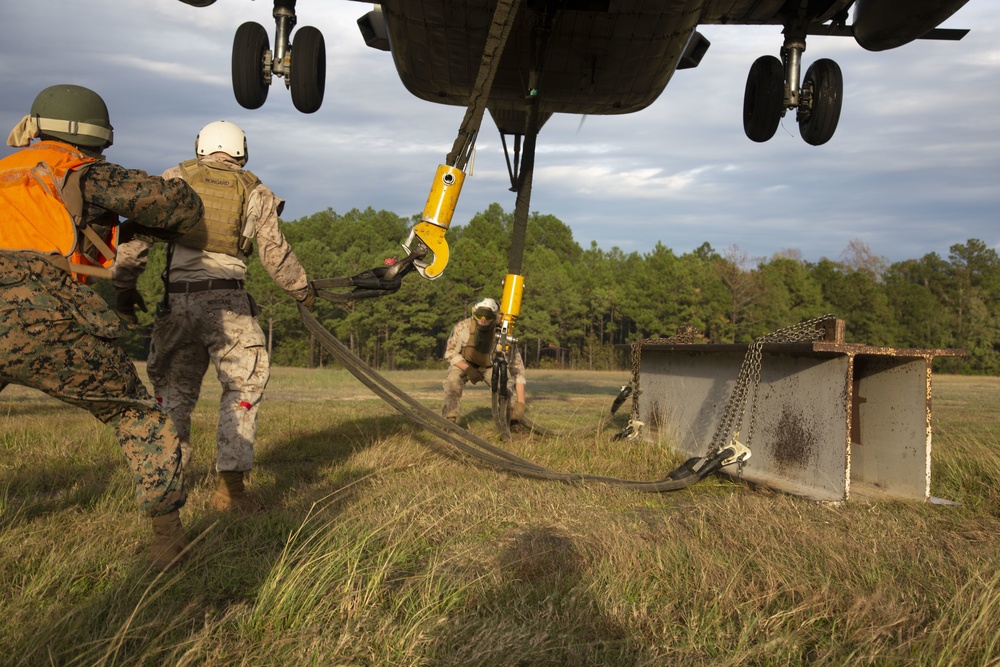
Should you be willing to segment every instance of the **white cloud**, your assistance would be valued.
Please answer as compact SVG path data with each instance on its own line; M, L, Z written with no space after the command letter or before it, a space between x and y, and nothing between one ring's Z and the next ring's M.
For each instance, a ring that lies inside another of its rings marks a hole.
M620 116L555 116L540 133L531 209L562 218L580 244L647 252L659 241L682 254L708 241L718 249L735 243L756 256L769 256L779 249L798 248L806 259L838 256L851 238L863 238L875 252L895 260L916 257L977 237L999 248L1000 101L1000 5L972 0L945 25L973 29L961 42L919 42L885 53L867 53L849 39L811 38L803 62L835 57L845 74L845 101L839 132L829 144L816 148L803 143L791 111L770 143L754 144L742 133L742 98L748 69L757 56L778 53L782 38L779 27L703 26L702 31L713 43L698 69L677 72L662 97L644 111ZM450 148L464 111L419 100L406 93L395 73L390 55L365 47L355 20L371 8L367 3L299 1L299 27L313 25L324 31L329 58L324 108L309 116L295 112L282 79L273 84L263 109L243 110L233 100L229 75L232 38L238 25L253 19L273 34L270 2L221 1L201 10L174 0L37 0L4 3L0 13L6 31L0 55L10 65L0 70L0 132L19 121L37 90L54 83L73 82L98 89L110 104L118 140L108 157L122 163L156 172L190 156L195 133L206 123L224 117L243 125L250 139L251 168L289 203L285 213L293 219L330 208L340 211L370 206L407 216L422 210L433 173ZM515 204L498 138L488 117L484 121L474 171L466 183L455 218L456 225L497 200L509 211Z

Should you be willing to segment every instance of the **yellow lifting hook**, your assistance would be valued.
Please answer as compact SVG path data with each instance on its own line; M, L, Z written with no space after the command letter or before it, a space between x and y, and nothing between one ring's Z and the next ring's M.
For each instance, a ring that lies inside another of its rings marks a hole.
M450 255L445 233L450 225L466 175L460 168L439 164L420 223L414 226L403 247L407 254L411 252L409 247L416 239L434 253L432 262L415 261L414 265L423 277L429 279L436 279L442 274L448 262Z

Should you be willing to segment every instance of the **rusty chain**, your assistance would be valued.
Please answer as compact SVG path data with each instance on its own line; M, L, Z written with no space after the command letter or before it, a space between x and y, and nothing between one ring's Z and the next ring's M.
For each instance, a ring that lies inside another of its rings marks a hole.
M679 327L676 335L666 338L649 338L636 341L631 345L631 353L632 377L631 381L632 389L632 404L631 421L638 422L639 416L639 397L641 392L639 367L642 347L646 345L657 344L692 344L703 338L700 331L688 323Z
M746 437L741 443L749 448L752 439L756 418L757 403L756 399L759 386L763 345L770 343L795 343L816 341L825 337L826 329L822 324L835 317L830 313L758 337L750 345L745 356L721 421L713 437L709 452L715 454L739 439L740 429L749 401L750 413L747 423ZM743 462L739 464L741 471Z

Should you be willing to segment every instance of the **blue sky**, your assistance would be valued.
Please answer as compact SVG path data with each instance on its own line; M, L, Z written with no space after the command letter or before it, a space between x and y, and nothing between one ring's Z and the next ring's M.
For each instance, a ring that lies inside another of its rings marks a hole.
M791 112L770 142L758 145L744 137L741 120L743 91L749 66L759 55L779 53L780 27L703 26L702 31L713 44L698 68L678 72L659 99L646 110L623 116L555 116L540 133L531 209L565 221L579 244L647 253L659 242L681 255L708 241L719 251L735 246L756 258L794 249L806 260L838 259L852 239L864 242L873 252L895 262L933 252L946 256L950 246L975 237L1000 250L1000 2L972 0L944 25L973 29L962 42L916 42L889 52L867 53L848 38L811 37L802 68L820 57L835 58L845 74L845 100L838 133L826 146L812 147L801 140ZM157 173L193 155L193 138L204 124L224 117L248 131L250 168L287 201L286 220L331 208L340 213L369 206L407 216L421 212L436 168L450 149L464 110L417 100L403 89L388 54L365 47L355 21L371 7L360 2L299 0L299 26L312 25L323 31L329 56L324 108L311 116L297 113L281 80L272 86L267 103L257 111L242 110L233 98L229 74L233 33L243 21L259 21L274 38L269 1L221 0L202 10L174 0L34 0L4 3L0 13L6 33L0 51L6 66L0 72L0 131L6 132L26 113L35 94L48 85L73 82L99 91L110 106L117 139L108 159ZM458 204L453 224L462 224L494 201L511 211L514 204L498 135L486 117L474 165Z

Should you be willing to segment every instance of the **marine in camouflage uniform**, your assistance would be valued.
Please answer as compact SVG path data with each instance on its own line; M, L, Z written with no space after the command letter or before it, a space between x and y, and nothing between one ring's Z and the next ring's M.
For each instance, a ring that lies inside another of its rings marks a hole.
M179 438L169 418L148 393L129 358L115 340L125 332L115 312L94 291L71 276L63 255L12 249L8 246L0 251L0 388L12 383L34 388L69 404L83 408L114 429L134 479L138 506L143 513L154 518L154 535L158 518L170 517L168 530L181 532L169 538L179 545L156 565L165 568L185 545L176 510L185 504ZM169 240L187 231L203 215L200 197L182 180L169 180L100 160L80 166L67 181L58 201L82 203L82 210L74 218L77 225L107 230L119 225L119 216L127 218L134 229ZM80 145L59 140L38 131L36 106L58 119L74 118L45 102L83 99L105 109L103 102L94 92L75 86L53 86L39 95L32 111L11 134L8 144L25 148L33 137L46 140L24 151L79 150L92 158L101 155L91 139L83 137ZM27 209L17 187L10 187L0 195L0 225L21 224ZM13 174L4 164L23 160L19 152L0 162L0 174ZM39 229L59 223L34 220ZM158 556L154 539L154 559Z
M449 365L448 372L443 382L444 398L443 416L456 423L460 412L460 403L465 384L471 381L474 385L483 379L489 387L492 380L492 369L491 360L496 328L499 323L499 308L493 299L485 299L474 306L475 314L458 322L453 328L446 345L444 356ZM511 405L511 419L516 421L523 417L525 406L525 368L519 351L515 345L513 357L508 364L509 377L515 382L516 403ZM493 315L477 320L477 315L483 314L489 309Z
M219 486L211 502L218 509L248 505L244 500L244 475L253 468L258 409L269 378L269 361L264 333L258 323L256 307L243 285L246 278L246 252L233 246L234 253L206 251L204 234L200 239L183 238L171 248L167 290L169 313L157 313L147 368L157 398L172 417L180 434L185 464L189 461L191 420L210 361L214 365L222 388L217 435L216 469L220 474ZM253 187L244 193L237 217L244 242L255 239L260 261L274 281L295 299L310 304L315 295L303 269L279 228L278 215L284 202L254 176L246 181ZM238 157L217 151L164 171L163 178L186 178L206 200L206 217L212 209L208 192L196 174L210 168L209 176L217 179L245 172ZM150 242L138 238L121 246L113 280L118 290L134 290L139 275L145 268Z

